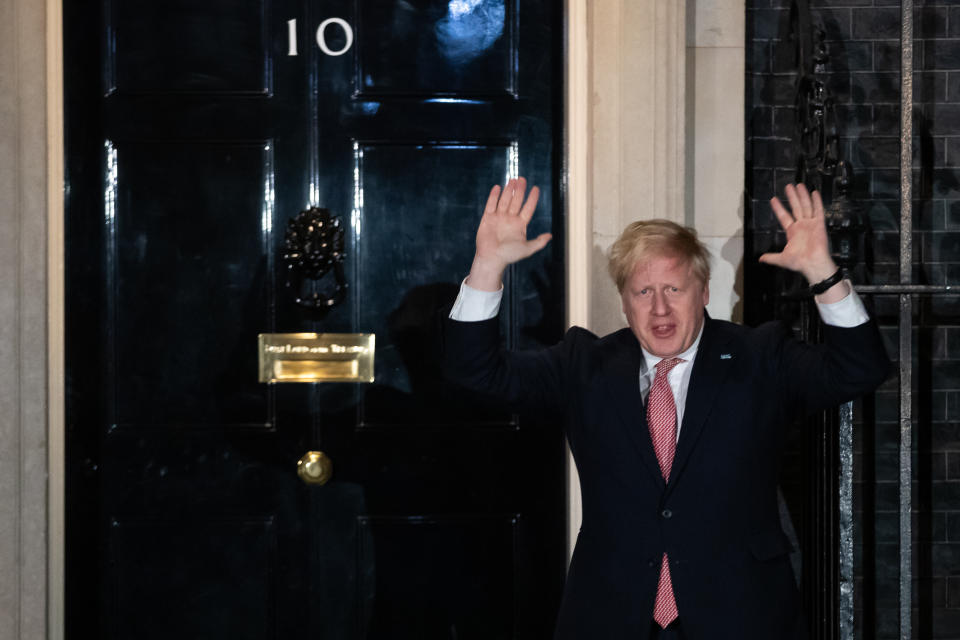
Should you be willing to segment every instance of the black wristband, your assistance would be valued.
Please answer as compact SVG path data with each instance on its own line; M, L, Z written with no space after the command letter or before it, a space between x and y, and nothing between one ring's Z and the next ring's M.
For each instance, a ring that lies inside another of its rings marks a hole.
M815 284L809 286L808 290L811 295L818 295L826 291L838 283L843 279L843 273L842 268L838 268L836 272L829 277Z

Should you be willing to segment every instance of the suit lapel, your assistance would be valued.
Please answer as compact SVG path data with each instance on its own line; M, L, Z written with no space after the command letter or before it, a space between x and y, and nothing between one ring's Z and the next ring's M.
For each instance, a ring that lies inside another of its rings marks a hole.
M676 479L683 470L699 438L717 397L718 392L731 369L737 355L727 348L731 337L719 335L717 324L706 317L703 335L694 361L688 388L683 420L670 476L670 484L674 483Z
M626 431L628 438L636 448L644 465L653 479L662 490L666 486L654 451L652 442L646 422L644 405L639 386L639 374L644 364L642 351L632 333L625 331L624 336L614 347L609 357L603 359L603 363L605 388L610 397L610 404L616 408L621 428Z

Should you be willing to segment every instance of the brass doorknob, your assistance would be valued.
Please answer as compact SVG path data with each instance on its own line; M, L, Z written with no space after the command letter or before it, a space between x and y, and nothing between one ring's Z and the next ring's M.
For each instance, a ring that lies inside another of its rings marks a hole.
M297 471L298 475L306 484L315 485L323 485L331 478L333 468L332 461L325 453L318 451L308 451L297 461Z

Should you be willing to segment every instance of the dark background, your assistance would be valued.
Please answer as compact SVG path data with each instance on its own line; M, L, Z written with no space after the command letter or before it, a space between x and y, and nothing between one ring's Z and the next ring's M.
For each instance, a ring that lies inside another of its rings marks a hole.
M811 0L813 17L825 30L830 60L827 71L841 137L840 154L854 170L853 194L871 224L861 284L895 284L898 280L899 226L900 8L893 0ZM960 638L960 303L960 296L915 297L914 360L914 535L914 638ZM917 2L914 24L914 284L956 284L960 272L960 6L956 2ZM773 316L777 283L755 258L778 242L778 227L766 201L794 179L795 158L793 149L795 77L794 46L789 40L789 0L748 0L746 23L746 170L745 319L750 325ZM855 405L854 457L855 624L857 638L895 638L898 632L898 382L895 375L871 398ZM892 360L897 355L896 297L878 295L867 302L879 314ZM800 453L796 447L786 458L784 489L796 522L801 488Z

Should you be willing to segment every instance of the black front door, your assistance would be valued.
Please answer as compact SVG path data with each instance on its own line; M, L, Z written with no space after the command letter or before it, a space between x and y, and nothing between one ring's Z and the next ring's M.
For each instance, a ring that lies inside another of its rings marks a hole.
M67 634L69 638L291 638L540 638L550 635L564 567L563 449L558 425L508 413L444 383L438 371L438 318L471 263L474 229L489 186L521 173L545 190L531 233L554 232L553 247L510 271L501 318L509 347L536 347L557 340L562 327L563 224L560 188L561 14L549 0L237 1L103 2L92 11L89 3L64 0L67 174ZM372 383L263 384L257 381L257 334L302 331L376 334L375 379ZM296 302L335 297L336 278L304 279L286 269L284 242L289 220L310 206L327 208L344 228L343 299L329 308L310 308ZM323 486L307 485L297 477L296 461L308 451L322 451L333 463L332 479Z

